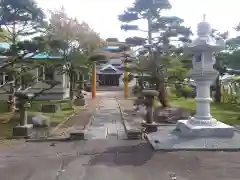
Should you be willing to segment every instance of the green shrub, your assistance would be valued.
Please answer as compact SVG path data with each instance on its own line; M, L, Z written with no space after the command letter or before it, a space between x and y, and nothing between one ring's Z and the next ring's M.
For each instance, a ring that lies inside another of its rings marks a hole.
M195 89L193 87L185 85L176 84L174 88L172 88L171 92L177 96L178 97L190 98L194 98L196 93L195 94Z
M181 89L181 91L182 97L187 98L191 98L195 96L195 95L194 91L195 92L194 88L193 88L189 86L183 86Z

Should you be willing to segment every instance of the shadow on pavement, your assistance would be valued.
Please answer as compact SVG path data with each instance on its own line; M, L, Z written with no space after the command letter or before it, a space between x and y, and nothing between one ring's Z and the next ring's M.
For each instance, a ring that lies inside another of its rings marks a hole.
M135 166L140 166L148 162L152 157L154 152L153 151L149 145L150 144L144 143L139 143L141 144L126 146L120 146L110 147L105 151L92 157L89 163L89 165L97 165L116 166L124 166L128 165Z

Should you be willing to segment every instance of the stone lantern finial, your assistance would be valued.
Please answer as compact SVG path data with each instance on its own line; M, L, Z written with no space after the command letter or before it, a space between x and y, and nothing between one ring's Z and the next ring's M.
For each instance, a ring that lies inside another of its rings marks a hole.
M197 35L200 36L207 36L211 35L212 30L211 25L207 22L206 21L206 14L204 14L203 17L203 21L198 24L197 29Z
M204 12L203 17L203 21L206 21L206 14Z

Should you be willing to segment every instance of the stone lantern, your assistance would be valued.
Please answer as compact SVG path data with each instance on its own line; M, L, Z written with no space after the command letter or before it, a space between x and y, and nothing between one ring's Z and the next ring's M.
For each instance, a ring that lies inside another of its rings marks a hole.
M83 90L82 85L86 82L84 81L78 81L75 83L78 83L78 85L76 97L74 100L74 102L73 102L75 106L84 106L86 104L83 92Z
M153 122L154 118L154 97L157 96L158 96L158 91L154 90L143 90L142 95L145 97L144 104L146 107L146 121L143 125L146 127L146 131L149 132L155 132L157 131L157 127L155 123Z
M187 51L194 54L192 62L193 66L193 70L189 73L190 78L194 80L196 85L196 115L188 120L179 120L177 124L177 129L180 130L182 135L193 136L214 136L218 137L227 136L233 136L234 132L234 128L218 121L211 116L211 112L210 103L212 100L210 94L210 87L218 75L218 71L217 71L212 67L215 63L215 59L213 53L221 51L225 49L225 43L223 39L216 39L211 36L212 29L209 23L205 21L205 17L204 20L198 24L197 29L197 33L198 37L190 44L186 44L185 49Z
M16 106L19 112L20 116L20 124L17 126L13 128L13 136L22 137L28 137L31 132L31 130L33 127L33 125L32 124L28 124L27 121L28 117L27 113L27 109L30 108L30 102L29 104L30 99L34 96L34 94L30 94L23 92L17 92L15 93L16 101Z

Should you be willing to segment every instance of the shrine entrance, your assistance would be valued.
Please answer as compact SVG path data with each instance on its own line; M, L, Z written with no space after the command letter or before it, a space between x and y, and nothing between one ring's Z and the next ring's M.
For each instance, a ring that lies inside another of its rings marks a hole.
M100 87L101 86L119 86L119 79L122 74L122 72L121 72L117 69L111 65L110 64L108 65L103 68L97 73L99 82Z
M119 86L119 81L120 75L116 74L100 74L98 75L99 85L106 86Z

